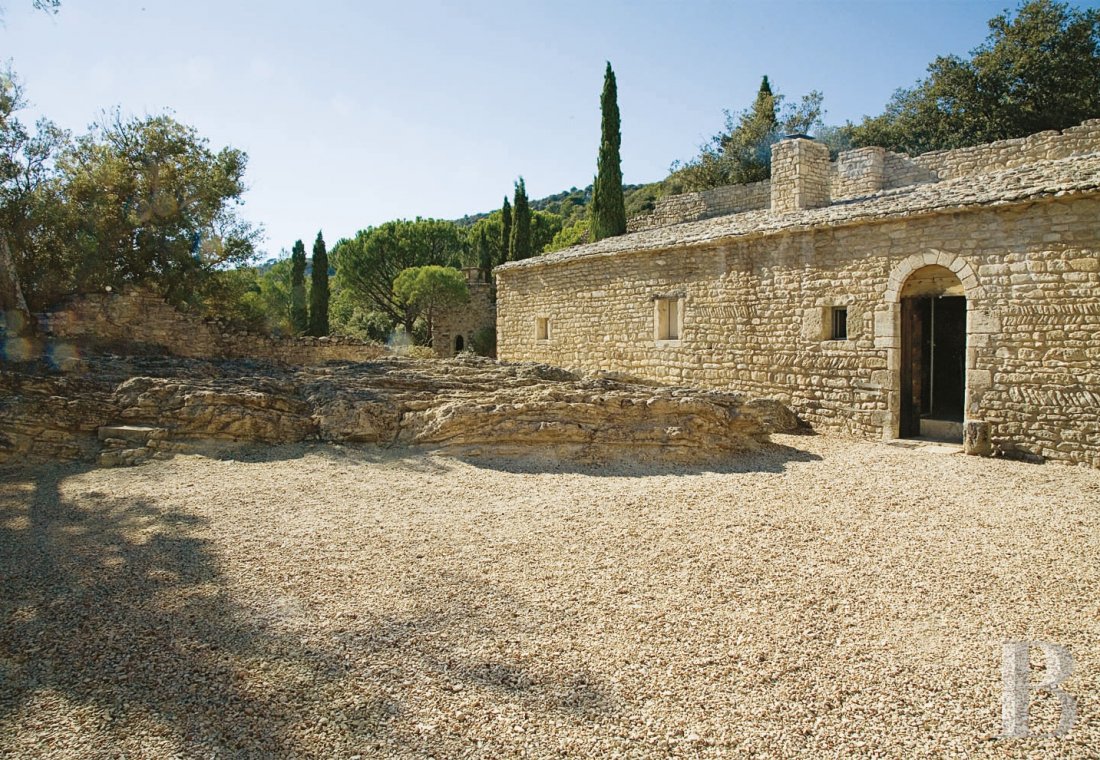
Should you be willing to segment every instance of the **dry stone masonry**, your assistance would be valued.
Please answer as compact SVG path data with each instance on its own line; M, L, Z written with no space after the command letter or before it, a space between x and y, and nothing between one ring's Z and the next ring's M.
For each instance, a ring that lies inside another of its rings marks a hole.
M700 386L778 399L818 428L877 438L923 435L958 437L970 451L1100 466L1100 119L1072 129L913 158L876 149L851 150L829 164L824 147L801 137L775 145L769 207L660 226L497 268L498 350L501 359L543 362L571 369L616 372L671 384ZM662 334L661 314L677 316L677 333Z
M446 310L435 317L432 333L432 347L436 356L442 358L452 357L465 350L472 350L480 333L495 330L495 302L491 284L481 281L479 268L468 268L464 270L469 292L469 302L460 306Z
M139 288L124 293L112 292L84 295L56 310L39 316L40 333L47 338L47 346L29 346L21 351L8 347L9 358L20 358L16 354L32 355L35 351L44 350L56 357L60 363L79 356L79 345L89 344L94 348L114 348L124 353L134 352L192 358L260 358L296 364L316 364L331 360L366 361L380 356L383 350L377 345L345 337L274 337L263 333L241 331L220 320L194 316L181 312L154 293Z

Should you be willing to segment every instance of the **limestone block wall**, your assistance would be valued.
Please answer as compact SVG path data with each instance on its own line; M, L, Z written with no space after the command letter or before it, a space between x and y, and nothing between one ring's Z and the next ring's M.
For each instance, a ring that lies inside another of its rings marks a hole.
M1094 152L1100 149L1100 119L1094 119L1061 131L1047 131L1021 138L1000 141L972 147L925 153L912 158L904 154L888 152L885 157L884 178L884 189L891 189L920 183L944 180L1011 169L1039 161L1057 159Z
M983 145L946 151L938 151L922 154L913 159L917 165L933 173L942 180L1018 167L1040 160L1058 159L1093 152L1100 148L1100 119L1092 119L1077 126L1060 131L1047 131L1021 138L999 141Z
M475 281L467 282L471 298L468 303L456 308L447 310L436 317L432 337L432 346L436 356L444 358L456 355L456 338L462 336L463 349L472 349L475 336L482 330L494 328L496 317L491 284Z
M1100 119L1094 119L1061 131L1047 131L1023 138L999 141L984 145L945 151L930 152L915 157L871 147L842 152L827 168L826 189L818 185L812 204L820 205L865 196L879 191L1020 167L1036 161L1064 158L1100 150ZM752 210L772 208L771 181L757 183L717 188L700 193L689 193L661 199L651 213L628 220L629 233ZM780 150L778 157L773 156L773 177L777 170L785 176L793 176L795 157ZM785 185L777 190L784 208L793 203L798 186Z
M807 138L784 139L772 145L770 209L779 213L825 206L830 203L829 152L826 145Z
M833 201L861 197L873 194L883 189L885 173L885 159L887 150L877 147L868 147L840 153L836 161L831 163L829 174L830 197Z
M770 182L766 180L761 182L720 187L700 192L682 194L666 197L656 202L654 210L648 214L634 217L628 220L628 232L646 230L683 222L711 218L740 212L767 208L770 202Z
M262 358L302 365L321 363L330 360L365 361L378 357L383 352L379 346L348 338L336 337L311 338L305 337L280 338L235 330L219 320L202 318L181 312L155 294L138 289L123 293L97 293L78 297L58 310L38 316L42 333L57 339L78 342L90 341L190 358Z
M1100 466L1100 211L1100 198L1055 198L1037 203L748 237L704 247L586 257L498 271L498 349L501 359L544 362L572 369L619 372L663 382L698 385L779 399L816 427L876 438L897 436L900 398L898 289L918 265L937 264L959 274L968 298L967 418L989 423L995 451ZM655 338L655 299L682 299L680 333L676 341ZM827 340L823 328L832 307L847 307L847 340Z

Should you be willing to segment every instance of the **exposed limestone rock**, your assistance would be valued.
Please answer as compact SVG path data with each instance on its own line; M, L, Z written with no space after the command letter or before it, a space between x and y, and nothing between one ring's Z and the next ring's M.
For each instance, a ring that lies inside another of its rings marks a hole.
M87 377L35 376L6 372L0 378L5 399L0 406L0 459L98 459L104 465L133 464L186 448L199 440L273 444L315 440L437 447L476 453L533 452L569 456L624 454L669 459L699 458L752 448L774 430L790 430L799 422L777 402L751 401L726 393L640 385L598 377L585 378L542 365L507 365L471 357L441 362L397 359L293 369L254 361L211 363L182 359L135 359L125 360L92 359Z

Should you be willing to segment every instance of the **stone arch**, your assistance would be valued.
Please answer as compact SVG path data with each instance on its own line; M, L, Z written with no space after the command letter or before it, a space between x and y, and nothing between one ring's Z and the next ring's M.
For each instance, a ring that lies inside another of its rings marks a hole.
M935 250L924 254L913 254L894 267L889 276L884 298L887 304L900 304L902 288L913 273L927 266L940 266L953 272L961 282L968 301L981 298L981 294L977 276L968 262L957 255Z
M973 268L963 257L934 249L926 253L911 255L897 264L890 272L879 315L876 319L876 346L886 350L888 386L886 414L883 419L882 433L884 439L895 439L900 436L901 422L902 335L901 326L902 298L907 295L906 284L921 270L946 270L957 278L967 302L966 333L967 346L966 353L964 399L964 423L977 413L979 397L973 381L974 367L975 322L973 311L975 303L982 301L984 294Z

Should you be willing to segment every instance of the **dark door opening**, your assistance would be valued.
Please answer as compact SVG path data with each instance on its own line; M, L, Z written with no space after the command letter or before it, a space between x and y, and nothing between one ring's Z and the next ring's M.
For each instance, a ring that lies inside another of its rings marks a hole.
M460 335L455 337L455 353L461 353L464 349L464 337Z
M905 437L925 437L961 441L964 415L966 350L966 298L957 296L942 297L906 298L902 301L901 422L900 436Z

